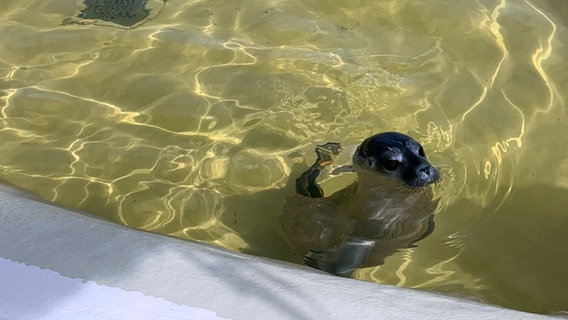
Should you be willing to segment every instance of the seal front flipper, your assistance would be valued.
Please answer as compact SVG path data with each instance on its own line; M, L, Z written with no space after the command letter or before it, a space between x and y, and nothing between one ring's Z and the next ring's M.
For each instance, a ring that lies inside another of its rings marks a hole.
M332 175L338 175L342 173L351 173L355 172L353 166L354 165L343 165L334 169L329 173Z
M339 143L333 142L329 142L323 145L317 145L315 151L318 157L314 165L318 164L322 168L333 163L332 157L340 154L344 150Z
M375 241L356 238L349 238L337 247L331 249L318 251L312 250L307 253L304 258L305 264L311 267L325 271L339 276L348 277L359 267L364 264L375 245Z
M297 194L313 198L318 198L323 197L323 191L316 181L322 169L334 162L332 156L338 155L342 150L340 143L330 142L323 145L317 145L315 150L317 157L315 163L298 178L297 177L295 186Z

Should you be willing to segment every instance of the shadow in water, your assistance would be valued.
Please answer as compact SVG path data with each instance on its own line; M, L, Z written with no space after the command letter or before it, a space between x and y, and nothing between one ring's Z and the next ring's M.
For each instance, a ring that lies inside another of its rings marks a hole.
M298 175L301 171L300 166L293 166L291 175L286 186L281 189L266 190L249 195L230 196L224 199L224 203L227 211L223 216L223 223L235 230L244 241L251 246L241 250L245 253L303 264L302 257L297 256L290 246L282 237L279 230L278 220L281 214L286 195L294 194L294 177Z
M568 303L566 299L566 286L568 279L565 265L558 262L566 259L568 255L568 232L568 220L565 215L568 202L566 189L545 185L535 185L533 186L515 188L511 198L503 206L486 208L483 212L494 212L484 218L478 218L463 231L463 250L455 261L465 271L483 280L487 289L472 293L487 301L503 306L530 312L545 313L568 310ZM454 209L463 205L456 202ZM447 208L451 212L453 208Z

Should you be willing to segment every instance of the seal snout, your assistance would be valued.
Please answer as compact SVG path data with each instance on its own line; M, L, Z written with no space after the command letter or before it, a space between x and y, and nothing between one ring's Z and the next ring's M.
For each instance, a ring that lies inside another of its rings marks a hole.
M404 179L407 184L412 187L421 188L433 183L437 182L439 179L439 174L437 170L427 161L423 160L423 163L416 167L415 176L411 178Z

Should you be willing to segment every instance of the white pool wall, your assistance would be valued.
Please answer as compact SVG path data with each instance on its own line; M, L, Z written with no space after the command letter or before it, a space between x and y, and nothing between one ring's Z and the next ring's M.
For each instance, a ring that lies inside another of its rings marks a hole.
M460 319L559 319L551 316L525 313L438 294L371 283L328 275L306 267L228 251L220 248L126 228L109 222L33 200L18 191L4 187L0 189L0 319L110 319L275 319L430 319L435 320Z

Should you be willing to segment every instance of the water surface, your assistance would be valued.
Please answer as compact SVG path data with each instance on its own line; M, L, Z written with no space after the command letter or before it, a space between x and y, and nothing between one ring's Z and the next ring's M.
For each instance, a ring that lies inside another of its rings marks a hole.
M313 144L338 140L348 149L373 133L390 130L402 131L422 142L432 162L441 168L444 181L433 190L440 201L436 216L437 230L416 247L400 251L381 266L359 270L354 277L370 281L469 296L516 309L543 313L568 310L567 290L568 238L568 165L566 96L568 80L563 59L568 55L568 5L563 1L423 1L169 1L162 7L154 0L149 19L130 28L104 21L83 21L76 16L83 7L70 1L3 0L0 23L0 179L56 203L95 214L127 226L214 244L235 250L296 262L301 262L277 233L277 219L286 195L293 193L292 181L313 161ZM327 192L345 185L349 176L326 181Z

